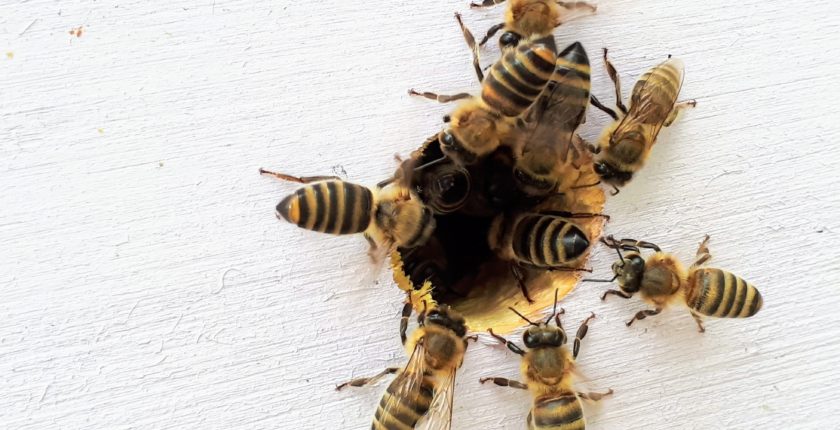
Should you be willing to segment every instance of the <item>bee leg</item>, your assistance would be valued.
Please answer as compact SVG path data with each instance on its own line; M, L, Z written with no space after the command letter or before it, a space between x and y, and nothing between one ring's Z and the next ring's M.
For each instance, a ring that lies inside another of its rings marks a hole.
M629 299L633 296L621 290L617 290L611 289L612 290L608 290L602 294L601 299L603 301L605 300L608 295L615 295L625 299Z
M577 358L579 353L581 340L585 337L588 332L588 325L589 321L595 318L595 314L591 312L591 315L584 320L581 324L576 333L576 334L573 346L573 358Z
M621 90L620 79L616 69L613 65L608 58L608 49L604 47L603 52L603 57L606 69L610 77L614 84L615 90L616 101L616 105L622 113L627 114L628 111L622 100L622 95Z
M556 271L577 272L581 272L579 271L585 272L592 273L593 270L590 268L584 268L564 267L552 267L545 270L552 271Z
M692 310L690 312L696 323L698 327L698 331L701 333L705 333L705 328L702 319L702 317Z
M489 334L493 337L499 342L505 345L508 349L517 354L521 356L526 353L517 345L514 342L510 341L503 337L494 333L492 329L488 329Z
M478 47L483 47L498 31L504 28L505 23L499 23L490 27L485 35L479 43Z
M472 8L482 8L494 6L502 3L506 1L504 0L483 0L479 3L471 3L470 6Z
M365 234L364 236L369 245L368 255L373 263L378 264L381 260L381 255L378 254L378 246L374 240L369 235Z
M611 117L615 120L618 120L619 118L616 112L610 108L607 107L601 103L599 99L594 95L590 95L590 100L591 104ZM597 152L592 152L597 154L600 150L599 148Z
M395 374L401 369L397 367L390 367L377 374L371 377L363 378L359 378L355 379L336 385L336 391L339 391L344 388L348 386L355 387L359 387L376 382L383 377L390 374Z
M632 325L636 320L642 320L649 316L653 316L659 314L662 310L662 308L656 308L652 310L644 310L637 312L631 320L625 323L628 327Z
M576 185L570 188L574 190L588 188L600 185L601 183L600 179L599 181L593 183L581 185Z
M479 51L480 45L476 44L475 38L471 31L465 26L459 13L455 13L455 17L458 23L466 42L472 53L472 63L479 83L483 82L484 76L480 63L480 55Z
M696 100L692 99L687 101L681 102L677 102L669 114L663 125L667 128L669 126L678 119L680 112L690 107L692 108L696 106Z
M578 397L586 400L597 401L601 400L602 398L613 394L615 392L610 388L607 392L603 393L591 392L587 393L577 392Z
M534 303L530 296L525 282L525 275L522 270L522 268L516 264L511 264L510 269L512 274L517 281L519 285L521 291L524 296L529 303Z
M328 180L342 180L339 176L306 176L298 177L277 172L269 171L260 167L259 171L261 175L265 175L272 176L278 179L286 181L299 183L304 184L321 181Z
M696 259L690 268L694 268L699 266L711 259L711 255L709 251L708 244L710 237L709 235L705 235L704 240L700 244L696 253Z
M639 252L638 248L650 249L656 252L661 252L661 249L656 245L652 243L646 241L642 241L633 239L626 239L621 239L619 243L623 246L622 247L626 246L629 248L637 248L635 249L630 249Z
M430 92L419 92L414 89L409 89L408 94L414 96L420 96L431 100L435 100L441 103L448 103L454 101L473 97L468 93L460 93L453 95L442 95Z
M606 219L606 220L610 220L610 216L608 215L597 213L576 213L565 211L540 211L539 214L553 215L562 217L567 218L587 218L602 217Z
M567 11L555 25L558 26L578 18L594 14L597 10L597 6L583 1L568 2L562 1L556 1L556 3Z
M483 384L486 382L490 381L499 386L515 388L520 389L528 389L527 385L518 381L500 377L484 377L480 378L479 382Z
M407 333L408 322L412 312L413 308L412 304L409 300L404 306L401 313L400 326L400 334L401 344L405 345L407 338L406 331Z

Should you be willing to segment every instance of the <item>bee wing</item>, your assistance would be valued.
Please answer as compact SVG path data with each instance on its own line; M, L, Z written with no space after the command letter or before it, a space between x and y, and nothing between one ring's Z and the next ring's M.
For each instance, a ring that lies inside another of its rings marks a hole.
M629 112L617 128L615 134L619 135L626 131L635 129L640 125L645 125L648 142L653 142L676 102L682 86L684 74L684 67L681 61L676 59L669 59L644 74L635 85L632 92Z
M571 153L576 159L580 152L576 146L575 131L584 120L589 101L590 86L588 58L580 43L574 43L559 54L554 75L547 87L534 104L529 112L525 126L527 138L524 150L543 148L551 148L556 161L567 162Z
M416 428L419 430L449 430L451 427L454 393L454 384L456 372L454 367L438 384L428 412L421 420Z
M580 122L581 114L585 112L586 105L570 102L568 95L559 90L559 85L543 94L532 107L532 111L524 127L525 142L522 152L537 151L545 151L559 161L566 161L573 146L574 130Z
M378 421L382 424L386 424L398 421L402 423L402 419L395 418L405 416L406 402L413 404L417 402L422 401L424 388L423 383L425 371L425 351L422 341L417 343L407 364L392 382L385 395L387 399L384 403L384 405L380 403L381 412L379 409L376 414Z

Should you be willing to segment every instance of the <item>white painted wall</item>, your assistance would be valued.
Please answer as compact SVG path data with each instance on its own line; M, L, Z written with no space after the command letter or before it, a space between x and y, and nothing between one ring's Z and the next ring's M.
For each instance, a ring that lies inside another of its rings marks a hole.
M37 0L0 5L0 51L0 115L0 421L5 428L47 429L210 428L366 428L384 386L336 394L332 384L405 361L396 336L401 295L390 283L369 286L356 280L366 263L363 239L321 237L280 223L272 213L277 200L294 188L257 175L260 165L303 174L343 172L354 181L372 184L393 170L392 154L406 154L438 127L447 107L408 98L407 87L448 91L475 88L467 53L451 14L457 9L478 34L500 18L503 10L469 11L465 1L138 1L62 2ZM838 428L840 231L838 95L840 7L836 1L600 1L599 14L560 29L560 41L582 40L594 58L594 92L609 101L610 86L597 58L600 47L608 46L628 90L633 79L670 53L683 59L688 67L683 96L698 99L699 107L663 136L648 166L625 192L608 202L608 232L651 240L689 259L703 233L712 233L713 262L754 282L764 294L765 308L754 320L709 322L706 335L697 334L689 315L675 311L626 329L622 322L643 306L638 301L601 303L597 297L603 286L583 285L564 301L571 327L590 311L597 312L579 362L586 377L582 388L615 388L615 397L586 410L591 429L752 428ZM470 350L458 382L454 428L521 428L530 401L525 393L477 385L479 375L518 376L514 355L481 343ZM613 254L597 248L592 265L606 275ZM594 137L606 118L592 111L584 135ZM84 25L81 38L67 33Z

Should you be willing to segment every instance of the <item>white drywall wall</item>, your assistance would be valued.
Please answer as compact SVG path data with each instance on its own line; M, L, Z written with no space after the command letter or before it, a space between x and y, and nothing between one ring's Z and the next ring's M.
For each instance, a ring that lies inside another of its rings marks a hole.
M458 9L477 34L500 19L504 7L470 12L466 0L389 2L208 0L63 2L34 0L0 4L0 417L1 427L35 429L220 428L367 428L384 386L335 393L332 384L406 361L396 336L402 296L388 281L376 285L359 280L367 263L363 239L324 237L276 221L275 202L295 187L258 176L260 165L300 174L345 174L351 180L371 185L394 170L393 153L406 154L438 128L448 107L407 97L408 87L447 91L476 89L467 51L451 14ZM629 92L632 80L670 53L683 59L687 73L682 95L700 104L662 137L647 167L625 191L608 202L608 233L649 239L689 260L703 234L711 233L712 263L741 275L762 289L766 306L755 319L708 322L705 335L698 334L689 315L675 310L626 328L622 322L644 306L637 300L599 302L603 285L583 285L564 300L567 326L574 327L590 311L597 312L579 360L585 389L615 388L616 396L586 410L591 429L752 428L836 428L840 413L839 374L840 183L838 2L601 0L598 14L560 28L560 42L583 41L593 59L593 91L608 102L612 91L598 56L607 45ZM521 428L530 401L524 392L477 385L480 375L518 377L515 355L482 343L471 347L458 381L454 429ZM591 265L606 276L613 254L598 247ZM606 118L592 110L583 135L593 139ZM83 25L81 38L68 33Z

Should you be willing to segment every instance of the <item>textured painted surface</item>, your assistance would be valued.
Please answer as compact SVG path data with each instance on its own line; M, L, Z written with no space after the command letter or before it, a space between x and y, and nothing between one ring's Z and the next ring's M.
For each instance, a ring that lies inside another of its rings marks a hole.
M5 428L366 428L383 386L336 393L332 384L405 361L397 335L401 294L388 282L378 285L360 282L366 262L363 239L322 237L281 224L272 213L278 198L294 188L256 175L260 165L302 174L337 173L370 185L394 169L393 153L407 154L435 129L447 107L408 98L408 87L448 91L476 88L467 53L451 14L456 8L479 34L500 17L503 10L469 11L465 1L402 2L276 1L60 2L35 0L0 6L0 243L0 417ZM599 47L608 46L628 90L633 79L670 53L683 59L688 70L683 94L701 103L661 139L647 168L625 192L607 202L610 233L647 238L689 259L704 232L712 234L713 263L747 278L762 290L766 307L754 320L708 322L706 335L697 334L690 316L675 310L627 329L623 323L642 303L597 300L603 285L579 287L563 302L571 328L591 310L597 313L580 358L584 389L615 388L616 396L586 410L591 428L834 428L840 412L838 285L840 267L838 85L840 54L837 2L624 1L600 2L599 14L560 29L560 40L581 40L595 59L594 92L609 101L610 85L597 57ZM456 388L455 428L521 428L529 400L525 393L477 384L479 375L517 376L514 355L483 343L471 348ZM606 276L613 254L597 248L592 265ZM583 135L593 138L606 118L592 111ZM81 38L68 33L82 26Z

